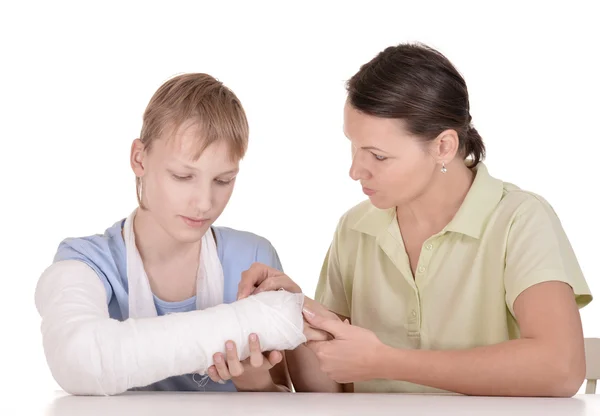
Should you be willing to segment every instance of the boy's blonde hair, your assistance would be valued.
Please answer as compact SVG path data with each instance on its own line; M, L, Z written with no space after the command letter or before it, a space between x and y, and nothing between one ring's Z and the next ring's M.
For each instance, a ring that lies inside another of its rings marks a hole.
M184 122L191 121L197 124L201 132L196 153L193 155L196 160L208 146L217 141L223 140L227 142L232 160L241 160L246 152L248 143L249 129L245 112L237 96L221 82L206 73L188 73L171 78L158 88L150 100L143 115L143 122L140 137L145 149L149 151L154 141L162 137L172 138ZM139 205L143 208L141 201L141 183L140 178L136 178L136 187Z

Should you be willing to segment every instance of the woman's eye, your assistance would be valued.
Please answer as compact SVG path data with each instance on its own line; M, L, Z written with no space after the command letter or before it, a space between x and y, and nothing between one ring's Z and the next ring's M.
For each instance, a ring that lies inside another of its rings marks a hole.
M376 153L372 153L376 160L381 161L383 161L387 159L387 157L375 154Z

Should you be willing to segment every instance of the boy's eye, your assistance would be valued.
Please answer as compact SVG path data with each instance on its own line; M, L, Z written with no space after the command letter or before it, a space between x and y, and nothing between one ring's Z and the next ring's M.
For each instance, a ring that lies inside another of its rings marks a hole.
M227 180L215 179L215 182L219 185L226 185L230 184L233 180L234 179Z
M192 177L188 175L186 176L181 176L174 174L173 173L173 178L180 181L185 181L191 179Z

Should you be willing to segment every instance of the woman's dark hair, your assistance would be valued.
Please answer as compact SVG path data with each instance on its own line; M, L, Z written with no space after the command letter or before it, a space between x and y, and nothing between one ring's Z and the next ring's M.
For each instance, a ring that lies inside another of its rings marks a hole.
M347 87L349 103L357 110L378 117L403 119L409 132L426 140L433 140L444 130L453 129L457 132L459 139L459 152L465 159L471 156L472 162L470 167L474 167L485 158L485 146L481 137L477 131L471 124L471 119L468 92L465 81L448 59L439 52L425 45L417 44L402 44L385 49L369 62L361 66L360 70L347 82Z

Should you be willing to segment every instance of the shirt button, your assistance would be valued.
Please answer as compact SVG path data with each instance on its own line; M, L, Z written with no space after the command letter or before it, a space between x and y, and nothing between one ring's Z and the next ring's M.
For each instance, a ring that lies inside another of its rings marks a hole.
M418 269L419 272L422 273L425 271L425 267L424 266L420 266Z
M412 310L412 313L411 313L413 317L416 317L417 314L415 310Z
M426 245L426 249L428 250L432 250L433 246L434 245L430 243Z

